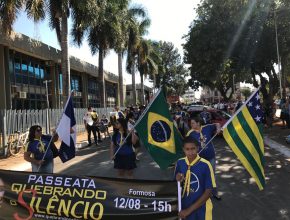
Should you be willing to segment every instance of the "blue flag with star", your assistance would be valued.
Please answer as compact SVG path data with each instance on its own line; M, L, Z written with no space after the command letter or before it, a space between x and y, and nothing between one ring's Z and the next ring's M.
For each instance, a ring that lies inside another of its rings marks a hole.
M262 107L260 102L259 89L248 98L248 99L223 127L223 135L228 144L244 166L249 173L255 180L260 190L264 188L265 184L264 163L264 147L262 127L263 114Z

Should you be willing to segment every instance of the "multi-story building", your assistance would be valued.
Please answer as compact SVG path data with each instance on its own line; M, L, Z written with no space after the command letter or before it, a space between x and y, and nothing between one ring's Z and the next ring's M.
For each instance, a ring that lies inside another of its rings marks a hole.
M51 108L59 108L63 107L62 91L63 85L63 79L61 71L61 51L60 51L41 42L32 39L24 35L15 33L9 37L4 36L0 31L0 109L41 109L46 108L46 90L44 80L52 80L48 85L49 103ZM75 107L79 108L91 106L96 107L102 107L100 100L101 95L100 86L100 81L98 78L98 68L95 66L72 56L70 58L71 87L75 92L73 98ZM111 73L105 71L105 87L106 92L105 97L107 106L111 107L118 104L118 77Z
M220 92L216 89L213 90L206 86L205 85L202 89L200 100L204 103L207 104L211 103L215 103L220 102L222 98Z
M128 105L132 105L133 103L133 95L132 84L128 84L127 86L126 84L126 95L125 100L126 98L126 104ZM153 89L145 85L144 86L144 96L145 104L148 104L150 100L150 96L152 96ZM137 104L140 104L142 99L141 86L141 84L136 84L136 92Z
M183 96L182 95L183 101L185 104L189 104L195 102L196 102L195 91L192 89L188 89L190 90L187 90Z

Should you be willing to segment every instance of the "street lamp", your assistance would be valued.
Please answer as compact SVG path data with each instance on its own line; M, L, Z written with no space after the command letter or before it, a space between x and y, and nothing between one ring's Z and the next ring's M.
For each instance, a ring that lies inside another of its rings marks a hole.
M276 14L276 10L274 10L274 19L275 27L276 43L277 52L278 66L279 79L280 91L280 96L282 100L282 90L281 75L281 65L279 51L278 37L277 30Z
M46 105L47 103L46 107L47 105L46 118L46 131L48 135L50 128L49 114L48 113L49 109L49 105L48 90L48 83L52 82L52 80L44 80L43 83L45 84L46 88L46 103L47 101Z

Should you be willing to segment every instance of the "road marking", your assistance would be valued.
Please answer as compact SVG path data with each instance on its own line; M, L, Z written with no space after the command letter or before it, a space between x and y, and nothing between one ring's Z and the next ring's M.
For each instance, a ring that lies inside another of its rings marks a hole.
M282 154L287 157L290 157L290 149L287 147L273 140L266 136L265 135L264 140L265 144L273 149L274 149Z

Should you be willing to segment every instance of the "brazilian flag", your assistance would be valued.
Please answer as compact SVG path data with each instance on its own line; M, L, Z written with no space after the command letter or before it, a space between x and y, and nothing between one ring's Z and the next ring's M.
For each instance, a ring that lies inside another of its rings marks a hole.
M152 157L159 166L163 169L167 168L171 164L175 162L183 156L182 146L183 144L181 135L178 131L173 122L168 106L164 89L160 89L141 117L137 122L135 128L137 131L142 142L149 152Z

